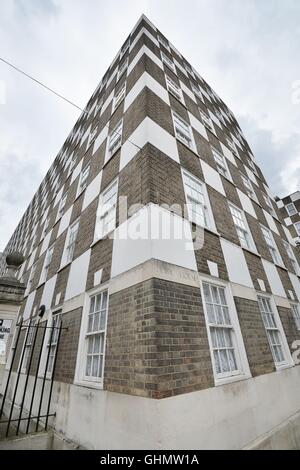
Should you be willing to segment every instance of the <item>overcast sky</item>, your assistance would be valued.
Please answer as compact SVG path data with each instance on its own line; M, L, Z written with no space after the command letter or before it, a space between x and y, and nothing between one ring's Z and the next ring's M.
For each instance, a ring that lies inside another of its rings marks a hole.
M281 197L300 188L300 0L108 0L1 0L0 5L0 55L37 77L79 105L84 106L130 31L142 13L146 14L208 82L235 113L273 192ZM41 181L79 115L78 111L7 67L0 62L0 251L3 249Z

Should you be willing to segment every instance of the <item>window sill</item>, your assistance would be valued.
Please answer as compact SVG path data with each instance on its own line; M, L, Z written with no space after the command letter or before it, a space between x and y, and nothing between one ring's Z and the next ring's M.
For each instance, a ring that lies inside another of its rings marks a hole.
M105 234L99 238L93 241L91 245L90 244L90 248L94 247L96 244L103 240L110 238L110 235L113 234L116 228L115 228L112 230L106 234Z
M105 166L112 158L121 148L123 144L121 143L113 152L109 151L107 153L105 157L104 164L102 169L102 171Z
M258 251L253 250L249 248L243 247L240 245L241 248L246 251L260 258L262 258L260 254L259 255Z
M81 386L81 387L90 388L103 391L103 381L99 382L95 382L91 381L92 382L81 380L76 380L72 383L74 383L74 385Z
M174 63L174 67L171 66L163 60L162 61L163 65L164 65L175 74L177 75L175 64Z
M229 384L242 381L251 379L253 375L249 374L240 374L240 375L223 378L217 379L219 378L215 378L215 386L217 387L225 385L229 385Z
M111 118L109 119L111 119L117 110L120 106L125 100L125 96L117 105L113 104L111 115Z
M198 158L200 158L198 154L196 148L195 150L195 145L193 145L193 148L190 147L179 138L178 138L175 133L175 139L179 142L190 151L194 153Z
M187 109L186 105L185 104L183 96L182 97L181 99L174 94L167 88L167 92L175 99L186 109Z
M277 365L275 364L276 371L279 371L291 368L295 366L294 362L292 365L292 363L288 363L288 364Z
M58 273L60 272L68 266L71 265L72 261L70 261L66 263L59 268L57 272Z

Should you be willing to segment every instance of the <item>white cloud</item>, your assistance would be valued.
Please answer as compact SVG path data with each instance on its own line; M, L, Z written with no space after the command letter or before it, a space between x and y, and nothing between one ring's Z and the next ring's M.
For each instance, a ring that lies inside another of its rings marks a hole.
M249 0L245 3L238 0L195 0L164 2L157 0L112 0L108 2L93 0L7 0L1 3L0 32L1 54L81 106L85 104L138 18L144 12L157 25L242 120L243 129L274 192L280 195L299 189L299 134L300 104L293 104L293 84L299 80L300 4L297 0L267 0ZM5 104L0 104L0 196L0 249L4 247L13 230L79 114L74 109L0 63L0 81L5 89Z

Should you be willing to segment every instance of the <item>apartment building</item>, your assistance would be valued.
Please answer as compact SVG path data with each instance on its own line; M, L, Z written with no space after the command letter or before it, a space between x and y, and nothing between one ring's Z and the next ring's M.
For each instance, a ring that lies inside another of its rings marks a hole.
M58 348L54 339L44 343L56 359L53 405L56 415L53 425L59 434L84 447L98 449L127 448L241 448L249 446L296 414L300 408L300 369L294 354L295 342L300 341L300 259L289 231L282 221L279 208L232 112L185 58L146 17L142 16L107 71L40 186L7 246L5 253L19 250L26 258L19 271L19 278L27 286L20 314L24 321L35 320L41 306L46 306L43 321L49 325L61 320L64 327ZM14 372L28 373L26 360L20 362L22 347L16 353ZM29 358L32 343L23 339L24 357ZM34 359L30 372L30 380L39 372ZM53 359L47 371L51 376Z
M278 198L277 204L280 214L289 230L292 238L295 243L300 242L300 191L298 191L281 199Z

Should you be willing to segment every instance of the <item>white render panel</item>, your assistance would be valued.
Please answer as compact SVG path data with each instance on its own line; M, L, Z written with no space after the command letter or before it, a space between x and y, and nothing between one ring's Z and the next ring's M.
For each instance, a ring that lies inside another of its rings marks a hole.
M246 166L245 167L246 171L248 176L250 180L258 186L258 183L256 178L253 172Z
M65 301L66 301L80 294L85 291L88 271L89 264L91 252L91 250L88 250L72 262L68 279L66 290Z
M268 212L263 209L263 212L268 224L269 228L278 235L280 235L276 225L273 218Z
M73 207L72 205L62 217L60 221L57 237L58 238L69 226Z
M288 226L292 225L292 221L290 217L288 217L284 219L284 223Z
M257 279L259 286L260 286L260 290L265 292L266 290L265 284L263 280L259 279Z
M300 301L300 282L298 277L294 274L289 272L290 273L288 273L293 287L296 294L298 298L299 303Z
M181 65L176 59L175 57L174 59L174 63L177 68L187 77L188 77L188 73L186 72L185 68L181 66ZM174 48L171 45L172 49Z
M231 243L221 239L221 245L230 281L239 284L252 288L254 287L251 278L245 258L243 251L241 248Z
M163 100L166 103L170 106L170 102L169 97L167 90L163 87L151 76L145 71L127 95L125 99L124 108L124 112L128 111L127 110L144 88L147 87Z
M139 151L139 146L141 149L147 142L147 120L145 119L135 130L130 136L128 140L123 144L121 148L120 163L120 171L130 162ZM134 142L138 147L135 146L130 142Z
M218 266L217 264L211 261L207 260L207 264L210 272L210 275L215 277L219 277L219 273Z
M192 99L196 104L197 102L197 101L194 94L184 83L180 81L180 86L183 92L191 98L189 99ZM175 60L173 61L176 62L177 65L177 62ZM182 67L181 68L182 70Z
M60 201L62 197L63 193L64 185L59 191L57 194L56 198L55 199L54 206L52 207L56 207L56 206Z
M144 54L145 54L157 65L162 69L163 69L162 61L154 54L153 53L147 46L143 45L140 50L136 55L131 63L129 64L128 69L128 75L129 75L131 71L132 71L139 61L143 55Z
M300 191L299 191L295 192L295 193L291 195L291 200L294 202L298 201L300 198Z
M205 183L212 187L213 188L224 196L226 196L226 195L222 182L221 178L218 172L212 168L212 167L202 160L200 161L204 177Z
M112 265L112 278L133 268L150 259L155 259L192 270L197 271L196 261L193 247L191 230L189 222L182 218L154 204L150 204L139 211L133 216L118 227L115 232L113 248Z
M159 47L159 43L157 39L144 27L143 27L133 41L130 46L130 52L131 52L143 34L144 34L149 37L150 40L158 47Z
M36 292L37 291L34 291L30 293L26 300L26 304L24 310L23 316L23 320L25 320L29 318L31 313L34 300Z
M108 79L106 84L106 88L108 88L110 84L114 79L118 72L118 67L116 67L114 71L111 75L109 79ZM111 67L114 65L112 62Z
M284 207L284 204L282 200L280 200L276 202L277 206L279 209Z
M291 244L295 244L293 242L293 237L292 237L290 232L289 229L287 229L283 224L282 227L285 233L288 240Z
M256 213L251 200L248 196L237 188L237 192L242 206L243 210L255 218L257 218Z
M147 123L148 135L148 139L149 143L153 145L175 161L179 163L179 157L176 139L170 134L152 120L150 118L146 118Z
M58 275L55 275L45 283L41 300L41 305L45 305L47 311L51 306L52 300L56 282L57 276Z
M50 230L50 231L45 237L43 241L41 249L40 256L48 249L52 233L52 230Z
M233 165L237 166L237 164L234 156L230 150L229 150L227 146L225 146L221 141L220 144L223 152L223 154Z
M130 136L128 140L123 144L121 148L120 167L120 171L131 161L138 152L139 148L143 148L146 143L150 143L158 149L174 160L179 163L179 157L176 139L170 134L149 118L147 117ZM136 145L131 144L133 141Z
M92 128L91 124L88 129L86 131L81 140L81 145L86 141L90 134L91 130L91 126Z
M189 117L191 126L201 135L208 141L208 137L206 129L204 125L195 117L189 111L188 113Z
M70 184L71 185L76 179L80 173L82 168L83 163L83 159L81 159L81 160L75 168L72 173Z
M284 288L277 270L275 265L263 259L262 258L262 262L272 293L275 295L286 298L286 294Z
M103 115L104 112L107 108L113 99L114 97L114 90L113 90L108 97L104 103L102 107L100 112L100 116Z
M93 155L94 155L101 145L104 142L108 135L108 128L106 125L99 134L94 143L93 150Z
M32 252L28 263L27 269L28 269L33 265L35 258L37 250L37 246Z
M82 211L84 211L89 205L100 193L102 174L102 170L92 181L87 187L85 193L83 202Z

